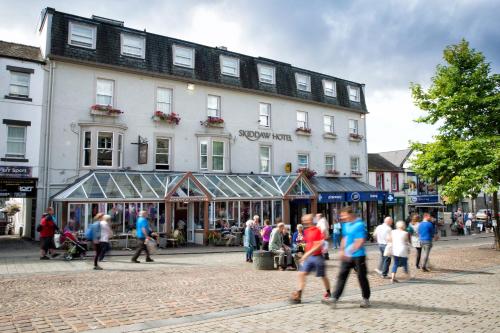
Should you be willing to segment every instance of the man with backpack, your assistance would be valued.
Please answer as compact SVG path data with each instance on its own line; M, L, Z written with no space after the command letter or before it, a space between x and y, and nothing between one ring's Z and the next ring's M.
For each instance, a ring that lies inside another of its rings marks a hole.
M53 259L59 255L59 254L55 252L56 247L54 240L54 235L58 228L53 218L53 211L50 206L42 217L41 221L36 230L40 233L40 251L41 253L40 260L50 260L46 253L50 253Z
M100 242L101 232L101 227L100 222L104 214L102 213L97 213L94 217L94 222L88 226L85 236L88 242L92 243L95 252L94 261L94 270L103 270L98 264L98 260L100 256L101 252L101 246Z

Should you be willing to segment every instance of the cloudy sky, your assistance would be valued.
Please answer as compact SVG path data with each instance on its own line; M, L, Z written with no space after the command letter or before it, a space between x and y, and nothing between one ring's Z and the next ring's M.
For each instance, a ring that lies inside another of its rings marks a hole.
M446 45L456 43L462 38L467 39L473 47L483 52L496 73L500 72L500 1L471 0L467 1L428 1L406 0L354 1L326 0L322 1L224 0L216 1L100 0L72 1L58 0L50 1L28 0L18 1L0 0L0 11L3 15L0 24L0 40L37 45L35 32L41 9L48 6L58 10L86 17L96 15L125 21L126 26L212 46L226 46L231 50L251 55L276 59L297 66L366 84L368 114L368 152L386 151L406 148L409 141L430 141L435 131L433 127L412 122L420 113L413 105L408 87L410 82L417 82L427 86L437 64L442 61L442 51Z

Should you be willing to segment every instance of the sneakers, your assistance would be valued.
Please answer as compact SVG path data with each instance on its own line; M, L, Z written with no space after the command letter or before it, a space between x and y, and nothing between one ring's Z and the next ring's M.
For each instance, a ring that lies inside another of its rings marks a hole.
M99 266L94 266L94 268L92 269L97 270L103 270L103 268Z
M40 256L40 260L50 260L50 258L46 256L42 256L41 258Z
M321 301L322 304L330 305L331 303L331 294L327 292L325 292Z
M154 260L150 258L148 258L147 257L146 262L154 262Z
M377 268L377 269L374 270L377 274L382 275L382 271Z
M140 261L136 259L131 259L131 262L134 263L140 263Z
M425 272L430 272L430 270L424 267L423 269L422 267L422 271Z
M289 299L290 304L300 304L301 302L301 293L298 291L294 291L296 292L293 292L291 297Z
M363 300L360 305L360 308L369 308L371 305L369 299L363 299Z

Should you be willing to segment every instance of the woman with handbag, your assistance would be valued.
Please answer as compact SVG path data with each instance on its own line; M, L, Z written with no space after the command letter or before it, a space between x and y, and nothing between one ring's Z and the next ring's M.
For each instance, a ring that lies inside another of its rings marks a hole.
M409 235L407 231L405 231L407 225L402 221L398 221L396 224L396 229L391 231L391 232L388 236L388 245L391 249L394 263L392 268L391 281L392 283L399 282L396 279L396 275L398 267L402 267L409 278L408 261L408 257L410 249ZM389 246L390 242L391 246Z

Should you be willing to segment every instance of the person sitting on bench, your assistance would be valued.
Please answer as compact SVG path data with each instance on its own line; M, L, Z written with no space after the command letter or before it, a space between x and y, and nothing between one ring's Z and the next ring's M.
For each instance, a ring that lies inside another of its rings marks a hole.
M290 270L295 270L293 263L293 259L290 247L284 245L283 240L283 235L285 231L285 223L279 223L276 228L274 228L271 234L270 238L269 249L274 255L279 257L279 269L284 270L288 268Z

